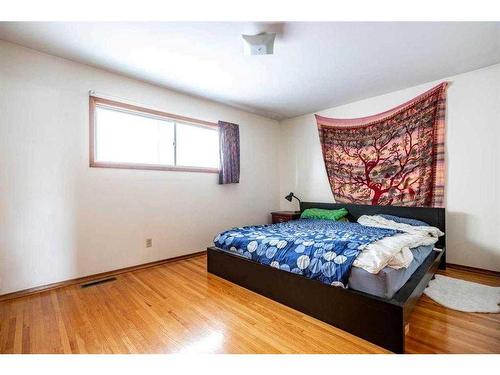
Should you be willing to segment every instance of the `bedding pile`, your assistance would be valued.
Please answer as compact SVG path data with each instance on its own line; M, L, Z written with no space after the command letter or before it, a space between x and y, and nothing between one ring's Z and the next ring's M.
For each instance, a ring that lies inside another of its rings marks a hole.
M346 287L352 266L358 267L376 275L386 266L398 269L407 268L413 259L412 248L433 245L443 233L439 229L425 225L417 225L423 222L409 224L395 221L379 215L368 216L364 215L355 223L316 219L301 219L278 224L240 227L219 233L213 241L217 248L242 257L289 272L301 275L331 285Z
M364 226L396 230L399 232L393 236L384 238L369 244L360 246L361 252L354 262L354 266L362 268L371 273L376 274L386 266L396 269L407 268L413 260L413 255L410 249L422 246L434 245L438 241L438 237L444 234L437 228L429 226L419 226L396 222L379 215L363 215L358 219L358 223Z
M346 287L352 264L360 252L359 248L386 237L395 235L398 230L362 226L356 223L340 222L330 220L308 219L302 219L283 223L268 225L241 227L222 232L215 237L214 242L215 246L230 253L250 259L254 261L323 282L327 284Z

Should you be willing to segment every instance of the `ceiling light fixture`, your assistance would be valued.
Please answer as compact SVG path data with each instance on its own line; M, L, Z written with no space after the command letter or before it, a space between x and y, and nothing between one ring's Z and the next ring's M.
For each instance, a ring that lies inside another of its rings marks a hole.
M274 48L274 44L276 33L270 33L265 32L254 35L241 35L244 40L244 51L245 55L266 55L273 54Z

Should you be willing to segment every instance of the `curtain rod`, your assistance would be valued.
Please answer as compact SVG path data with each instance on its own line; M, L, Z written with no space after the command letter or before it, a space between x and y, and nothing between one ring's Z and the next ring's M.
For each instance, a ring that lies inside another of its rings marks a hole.
M106 94L92 90L89 90L89 96L100 100L106 102L111 105L115 104L115 105L125 109L134 110L148 113L159 116L181 121L205 126L218 128L218 123L202 120L186 116L179 115L166 112L165 111L149 107L139 103L123 98Z

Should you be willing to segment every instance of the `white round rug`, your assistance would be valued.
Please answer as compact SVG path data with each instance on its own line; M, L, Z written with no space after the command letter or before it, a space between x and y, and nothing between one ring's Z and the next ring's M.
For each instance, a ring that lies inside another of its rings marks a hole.
M467 312L496 313L500 313L500 287L493 287L439 275L435 275L435 279L431 280L424 293L436 302L446 307L456 310Z

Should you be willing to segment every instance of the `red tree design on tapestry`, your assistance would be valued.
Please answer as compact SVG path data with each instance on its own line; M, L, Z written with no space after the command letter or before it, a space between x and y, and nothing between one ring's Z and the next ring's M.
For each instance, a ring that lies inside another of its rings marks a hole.
M444 177L444 97L446 84L441 84L411 101L384 113L366 118L349 120L331 119L317 116L318 126L326 169L336 202L378 205L442 206L444 187L443 181Z

